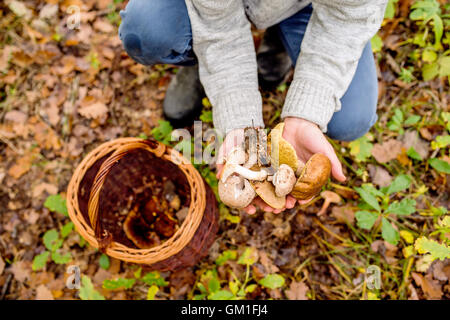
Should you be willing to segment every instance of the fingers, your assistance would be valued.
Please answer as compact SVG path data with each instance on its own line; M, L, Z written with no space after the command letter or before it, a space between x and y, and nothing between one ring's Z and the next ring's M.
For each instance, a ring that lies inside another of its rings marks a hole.
M250 205L246 207L243 209L247 214L252 215L256 213L256 210L255 205L254 207L251 203Z
M324 150L326 155L329 159L331 163L332 167L332 176L337 180L341 182L345 182L346 178L343 172L342 165L339 160L332 146L328 142L328 147Z
M288 195L286 199L286 208L288 209L292 209L295 205L297 200L293 197L289 195Z
M300 205L304 205L310 202L314 197L312 197L306 200L298 200L298 202Z

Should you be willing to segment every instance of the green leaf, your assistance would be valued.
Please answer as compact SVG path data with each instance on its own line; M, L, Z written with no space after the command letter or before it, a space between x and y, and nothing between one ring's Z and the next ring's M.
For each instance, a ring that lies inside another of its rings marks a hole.
M59 253L59 251L55 250L57 251L53 251L51 255L53 261L57 264L66 264L71 261L71 254L69 253L67 253L63 255Z
M371 155L371 151L373 147L373 143L370 143L369 139L366 135L361 137L360 138L349 143L350 150L350 154L353 155L358 162L363 162L367 160Z
M443 26L443 22L439 15L435 14L434 16L433 14L433 20L434 24L433 28L435 35L435 43L436 45L440 45L440 43L443 33L444 28Z
M220 290L218 291L213 293L208 296L208 299L211 300L229 300L233 298L234 296L230 291L224 290Z
M363 229L370 230L379 216L379 214L375 212L365 211L359 211L355 213L355 215L357 222L358 227L359 227Z
M99 262L100 267L106 270L109 269L110 265L110 261L108 256L106 254L102 254L100 257Z
M393 245L397 245L398 241L399 241L400 237L399 233L385 217L382 217L382 235L383 239Z
M435 140L435 141L432 142L432 149L445 148L450 144L450 135L446 135L444 136L437 136Z
M425 237L421 237L416 240L415 244L415 248L420 254L429 253L430 253L433 259L434 260L438 259L443 261L447 258L450 258L450 248L444 244L441 244L434 240L428 239Z
M364 201L368 204L373 208L379 212L381 211L380 205L379 205L378 201L375 196L368 192L362 188L356 187L355 189Z
M426 62L431 63L437 60L437 56L436 52L432 50L427 50L427 49L423 51L422 56L422 60Z
M170 123L170 122L162 120L158 120L159 126L152 129L151 133L155 139L165 144L169 144L171 140L171 134L173 130L173 128Z
M140 279L148 285L156 285L160 287L163 287L168 285L168 282L163 279L160 275L158 271L154 271L148 273Z
M403 199L403 200L399 202L395 202L390 204L386 211L388 213L393 213L397 215L408 215L414 213L416 210L415 205L416 207L416 201L411 199Z
M62 244L62 242L61 241L57 241L59 238L59 234L57 230L53 229L51 229L46 232L43 237L43 241L45 246L48 250L53 251L59 248Z
M365 183L361 185L361 186L364 190L375 196L383 197L384 195L384 193L380 191L371 184L369 183Z
M137 279L116 278L118 279L110 280L104 280L102 286L105 289L111 290L122 289L128 289L132 288L136 280Z
M46 251L45 251L40 254L35 256L33 260L32 266L32 270L35 271L40 270L44 268L47 262L50 252Z
M211 110L207 110L203 109L201 114L199 118L200 118L201 121L208 123L212 123L213 121L212 112Z
M281 275L277 274L270 274L263 278L264 279L259 280L259 284L260 284L264 287L271 289L274 289L279 288L283 286L285 282L285 280Z
M79 291L79 295L80 299L85 300L105 300L105 299L99 292L95 290L91 280L90 278L84 275L83 275L81 279L81 286Z
M226 261L231 260L236 260L237 256L237 254L236 250L225 250L215 261L215 263L219 266L223 265Z
M371 44L373 53L374 52L380 52L383 46L383 42L381 38L378 34L375 34L371 39Z
M395 17L396 7L396 2L397 4L398 0L389 0L386 7L384 18L387 19L391 19Z
M149 287L147 294L147 300L154 300L156 294L159 290L159 288L155 285L153 285Z
M437 62L433 62L435 63L428 64L424 64L422 68L422 76L425 81L428 81L435 78L439 73L439 66Z
M209 280L208 285L208 289L210 293L213 293L220 290L220 283L218 279L217 278L213 278Z
M408 126L413 125L420 121L421 117L417 115L413 115L409 117L405 120L404 125Z
M422 161L423 159L419 153L418 154L412 145L407 151L407 155L411 158L415 160L417 160Z
M55 212L68 216L68 213L66 203L66 199L62 198L63 197L59 194L55 194L57 195L50 195L46 200L44 203L44 207L45 207L50 210L50 211Z
M388 188L387 193L389 195L396 192L402 191L410 187L412 180L410 176L403 174L398 176L397 176Z
M438 171L446 174L450 174L450 164L445 161L435 158L431 158L433 159L429 159L428 162L434 169Z
M61 236L62 238L66 238L72 231L74 227L73 221L72 223L71 221L67 223L61 228Z
M256 252L254 248L248 247L247 247L243 253L239 258L237 262L239 264L247 265L251 265L255 263L257 258L256 257Z

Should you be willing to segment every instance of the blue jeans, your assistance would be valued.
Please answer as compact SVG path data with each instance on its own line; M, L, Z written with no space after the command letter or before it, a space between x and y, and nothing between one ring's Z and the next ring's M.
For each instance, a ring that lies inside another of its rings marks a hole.
M119 30L119 36L128 54L136 61L145 65L151 65L160 63L184 66L195 65L197 61L192 46L192 35L189 17L184 0L130 0L125 9L120 13L122 20ZM377 120L376 111L377 107L378 85L374 59L369 41L364 49L359 61L355 74L345 94L341 99L341 111L335 112L328 125L327 134L330 138L345 141L350 141L358 138L365 134L374 124ZM313 10L311 4L294 15L286 19L275 26L291 59L295 63L299 55L301 43Z

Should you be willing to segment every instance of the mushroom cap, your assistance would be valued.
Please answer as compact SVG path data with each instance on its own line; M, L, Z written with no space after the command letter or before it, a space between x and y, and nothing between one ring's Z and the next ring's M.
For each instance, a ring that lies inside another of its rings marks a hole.
M252 182L252 185L257 195L266 203L270 206L276 209L281 209L285 207L286 203L286 196L280 197L277 196L275 192L275 188L273 184L266 180L265 181L259 182Z
M295 172L298 167L298 160L296 152L293 146L286 140L282 136L284 128L284 122L281 122L270 131L268 138L268 149L270 153L271 163L277 170L281 164L286 164L290 166Z
M329 159L324 154L317 153L312 156L307 162L303 168L299 177L291 193L291 195L300 200L305 200L309 199L317 194L326 183L330 176L331 170L331 163Z
M226 181L219 180L218 186L218 190L219 196L222 202L226 205L230 207L237 208L243 208L249 205L256 195L255 191L253 189L248 180L238 176L233 175L228 177Z
M342 200L341 199L340 195L332 191L325 190L320 193L321 197L331 203L338 203Z
M137 212L137 208L135 208L131 211L130 211L125 220L123 225L123 229L126 235L138 248L142 249L146 249L151 248L160 244L160 239L156 233L149 230L148 226Z
M291 192L297 180L294 172L292 168L285 164L281 164L277 172L274 174L272 182L275 187L275 192L278 197L282 197L285 196Z

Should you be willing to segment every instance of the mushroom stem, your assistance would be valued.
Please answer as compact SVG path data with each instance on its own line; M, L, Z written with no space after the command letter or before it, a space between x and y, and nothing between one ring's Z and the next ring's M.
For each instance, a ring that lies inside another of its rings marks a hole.
M244 167L240 165L232 164L227 163L222 173L221 179L222 183L226 181L228 177L234 173L236 173L245 178L249 180L253 180L262 181L266 179L267 175L267 171L263 169L259 171L254 171Z

